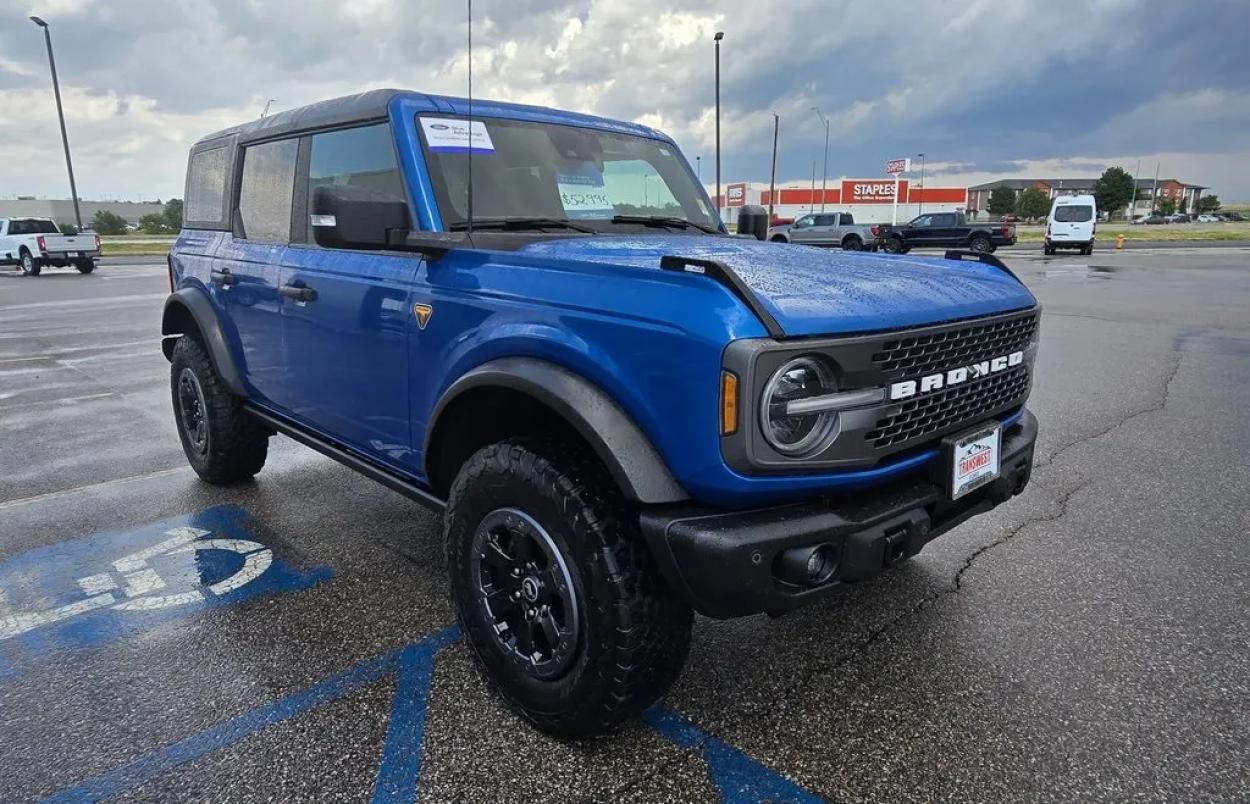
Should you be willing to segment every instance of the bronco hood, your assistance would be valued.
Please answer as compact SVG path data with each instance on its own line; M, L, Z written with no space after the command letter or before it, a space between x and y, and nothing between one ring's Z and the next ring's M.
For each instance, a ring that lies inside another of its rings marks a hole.
M1029 308L1036 303L1032 294L1018 280L993 266L976 262L822 249L738 238L680 235L602 236L542 241L523 247L520 253L545 258L597 262L660 269L660 258L669 255L722 262L735 271L788 336L811 336L897 329Z

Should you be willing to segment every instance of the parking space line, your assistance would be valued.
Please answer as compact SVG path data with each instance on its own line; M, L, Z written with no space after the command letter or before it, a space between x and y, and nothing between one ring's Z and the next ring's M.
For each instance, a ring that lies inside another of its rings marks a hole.
M401 676L397 685L392 717L393 727L396 709L401 709L401 727L388 729L374 800L383 802L398 801L387 791L407 789L406 784L382 789L382 781L411 783L414 794L420 763L420 749L430 671L422 672L425 665L432 667L433 655L458 638L460 633L458 626L449 626L406 647L368 660L267 705L257 708L192 735L150 755L89 779L47 798L45 802L72 802L95 801L115 796L212 752L235 744L247 737L344 695L399 668ZM425 694L411 697L411 686L422 681ZM390 748L393 735L398 747Z
M190 471L190 466L179 466L172 468L136 475L49 492L37 495L0 502L0 511L23 505L42 502L86 491L94 491L118 485Z

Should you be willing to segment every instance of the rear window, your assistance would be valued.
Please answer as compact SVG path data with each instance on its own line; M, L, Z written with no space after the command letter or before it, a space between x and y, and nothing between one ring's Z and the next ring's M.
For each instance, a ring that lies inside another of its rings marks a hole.
M50 220L27 219L11 220L9 228L9 235L52 234L57 234L58 230L54 222Z
M1063 205L1055 207L1054 220L1057 222L1069 223L1082 222L1089 222L1093 216L1093 210L1092 206L1086 205Z
M227 153L225 146L194 153L190 159L184 215L186 221L207 222L220 222L223 217L223 203L225 192Z

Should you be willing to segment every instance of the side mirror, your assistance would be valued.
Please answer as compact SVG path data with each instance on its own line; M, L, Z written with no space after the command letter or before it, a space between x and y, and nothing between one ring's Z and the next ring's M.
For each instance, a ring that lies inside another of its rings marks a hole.
M310 220L316 244L324 247L339 248L385 248L401 233L406 234L410 226L407 203L392 196L364 188L344 186L321 186L314 189L310 212Z
M740 208L738 217L737 230L739 235L748 235L762 241L767 239L769 223L767 210L763 206L755 205L747 205Z

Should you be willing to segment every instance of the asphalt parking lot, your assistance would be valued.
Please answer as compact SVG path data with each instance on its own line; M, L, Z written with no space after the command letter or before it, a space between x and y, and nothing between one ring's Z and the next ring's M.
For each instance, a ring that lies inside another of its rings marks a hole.
M1039 248L1010 252L1009 263L1044 303L1043 348L1031 406L1040 419L1039 464L1026 494L932 543L918 558L836 599L777 619L698 620L686 672L663 704L611 737L583 743L557 743L525 727L490 696L459 641L445 587L440 520L415 504L287 440L275 439L265 471L250 485L222 490L199 483L183 459L170 411L167 364L158 347L161 304L167 289L163 262L106 261L93 276L52 268L36 280L0 274L0 800L123 798L137 800L760 800L1176 800L1245 798L1250 787L1250 550L1250 406L1250 248L1169 248L1042 259Z

